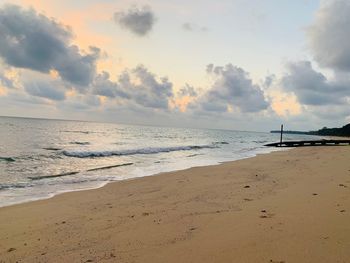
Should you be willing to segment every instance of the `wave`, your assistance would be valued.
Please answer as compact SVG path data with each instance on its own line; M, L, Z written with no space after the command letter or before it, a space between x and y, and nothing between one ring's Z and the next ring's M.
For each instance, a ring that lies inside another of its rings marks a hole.
M90 143L89 142L85 142L73 141L75 142L70 142L70 144L81 145L90 145Z
M187 157L193 157L202 155L204 154L193 154L186 156Z
M252 142L256 143L260 143L259 144L268 142L270 141L264 140L255 140Z
M215 142L212 144L219 145L221 144L222 145L228 145L229 143L225 141L217 141L219 142Z
M32 177L28 177L29 179L34 180L38 180L47 179L61 177L72 175L78 174L80 172L76 171L73 171L75 172L68 172L55 175L42 176Z
M0 157L0 161L11 162L15 162L15 159L11 157Z
M30 187L33 185L29 185L25 183L9 183L7 184L0 184L0 190L14 189Z
M101 167L89 169L86 171L88 172L100 170L103 170L110 169L123 166L129 166L135 164L133 163L124 163L126 164L122 164L107 166Z
M70 133L79 133L84 134L95 133L93 132L87 131L83 131L69 130L64 130L59 132Z
M45 147L42 149L52 151L56 151L63 150L61 148L51 147Z
M65 151L61 152L66 156L71 157L83 158L92 157L98 157L119 156L131 155L144 154L153 154L169 152L180 151L184 151L204 149L217 148L217 146L213 145L203 145L199 146L195 145L196 146L186 146L164 147L152 147L135 149L131 149L111 151Z

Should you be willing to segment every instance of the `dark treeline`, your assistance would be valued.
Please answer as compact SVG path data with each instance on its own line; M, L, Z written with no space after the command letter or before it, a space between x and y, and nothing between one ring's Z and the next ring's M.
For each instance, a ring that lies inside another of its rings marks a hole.
M346 136L350 137L350 124L348 124L340 128L329 128L325 127L316 131L284 131L284 133L289 134L299 134L312 135L331 136ZM270 132L273 133L280 133L280 131L276 130L274 130Z
M350 124L348 124L340 128L329 128L325 127L317 131L310 131L309 134L316 135L336 136L350 136Z

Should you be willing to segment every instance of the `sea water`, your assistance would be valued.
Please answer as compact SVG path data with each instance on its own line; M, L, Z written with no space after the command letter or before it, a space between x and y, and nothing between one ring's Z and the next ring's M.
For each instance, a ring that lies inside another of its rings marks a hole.
M263 147L266 143L279 141L279 134L222 130L157 127L124 125L120 124L22 118L0 117L0 207L40 199L48 198L60 193L101 187L109 182L153 175L158 173L179 170L197 166L213 165L221 162L230 161L251 157L261 153L267 153L278 149ZM285 135L286 140L312 139L313 136L301 135Z

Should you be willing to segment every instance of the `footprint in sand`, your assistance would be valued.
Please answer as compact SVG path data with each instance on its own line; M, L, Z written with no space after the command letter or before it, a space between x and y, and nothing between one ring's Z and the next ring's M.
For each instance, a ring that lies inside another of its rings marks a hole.
M267 213L267 211L266 210L262 210L260 211L264 214L259 217L262 218L271 218L275 215L272 213Z

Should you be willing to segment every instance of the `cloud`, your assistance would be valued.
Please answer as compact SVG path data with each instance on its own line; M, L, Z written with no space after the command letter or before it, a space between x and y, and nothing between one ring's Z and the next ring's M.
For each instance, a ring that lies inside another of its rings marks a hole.
M187 107L194 101L196 100L199 94L198 92L202 90L199 89L197 90L192 86L186 83L176 94L178 96L171 101L171 105L172 109L177 109L181 111L181 112L185 112L187 111Z
M65 90L61 87L60 87L59 83L55 82L46 81L40 80L36 80L38 81L33 81L29 83L25 84L25 89L27 93L33 96L35 96L49 99L57 101L61 101L65 99Z
M297 96L298 100L301 104L318 106L322 105L339 104L347 103L346 97L350 95L349 85L350 81L329 80L321 73L314 70L310 61L301 61L300 62L290 63L287 66L288 73L282 77L281 82L282 85L287 92L293 92Z
M193 27L192 24L187 22L188 23L184 23L182 26L183 29L187 31L193 31Z
M241 68L228 64L224 67L216 67L212 64L207 66L207 72L214 77L214 82L210 89L199 100L201 108L207 111L220 112L224 112L228 111L230 107L237 109L242 112L258 112L267 109L269 105L260 86L254 84L250 78L248 73Z
M159 109L168 109L169 102L173 97L173 84L168 79L163 77L158 80L156 76L143 66L139 65L134 69L130 70L126 70L118 76L118 81L111 81L109 73L103 72L96 77L93 84L93 94L108 97L124 104L128 104L131 107L141 106L143 107Z
M327 76L323 73L314 69L310 61L289 62L286 67L287 73L281 77L278 83L288 97L295 96L300 106L311 121L312 118L329 122L331 119L343 119L349 115L350 89L350 48L349 44L350 38L350 2L346 0L336 0L326 1L321 2L321 7L317 10L315 18L312 24L305 30L311 53L318 66L332 70L332 77Z
M123 98L130 98L130 97L127 92L123 91L116 82L111 81L110 79L110 75L109 73L104 71L95 78L93 85L93 94L107 97L112 98L120 97Z
M20 80L20 74L17 70L6 65L0 61L0 87L8 89L17 89L21 86L20 83L19 78Z
M186 83L177 93L178 96L181 97L186 97L184 96L193 97L197 97L198 95L198 94L194 88L194 87L189 85L189 84Z
M114 15L114 19L117 24L126 29L139 36L144 36L148 34L152 29L156 19L154 14L150 7L145 6L141 8L134 7L130 8L127 12L116 12Z
M97 47L91 47L89 53L85 53L76 46L70 44L73 37L70 29L58 23L54 20L36 12L32 9L27 10L15 5L5 5L0 11L0 55L6 63L14 67L29 69L45 73L47 73L53 70L57 71L62 79L72 84L80 86L79 89L83 89L90 84L94 77L96 69L95 64L100 52Z
M271 74L267 76L266 76L262 84L263 87L268 89L269 88L273 85L276 80L276 75L272 74Z
M187 22L183 24L182 27L183 30L191 32L196 31L200 31L204 32L208 31L208 28L203 26L200 26L196 24L188 22Z
M24 109L26 109L26 107L30 107L30 105L40 105L38 106L45 105L50 105L50 106L54 105L51 100L50 100L46 97L33 95L29 94L25 89L10 89L8 93L6 97L5 97L8 104L12 104L16 106L20 106L15 104L21 104L22 106L18 108L23 111L23 106L25 107Z
M99 98L96 96L88 94L74 94L76 95L72 96L68 99L58 103L56 107L62 110L66 110L75 112L78 111L94 111L98 107L101 105Z
M307 35L313 56L320 66L327 67L335 70L350 71L350 44L349 46L350 38L350 2L347 0L334 0L330 1L325 1L321 7L316 13L316 17L313 23L307 30Z
M16 88L16 92L22 92L24 96L33 97L42 98L47 100L51 100L50 104L53 101L62 101L66 99L66 92L70 89L67 85L58 78L53 78L48 74L32 71L23 71L20 76L19 80L20 84Z
M160 109L168 109L169 105L169 99L173 98L173 85L168 79L164 77L157 80L156 76L152 73L146 68L143 65L138 66L130 72L126 71L120 75L118 83L121 89L129 96L128 99L133 101L136 103L145 107ZM135 79L137 81L132 81L131 79Z
M15 88L15 85L14 80L13 80L9 78L4 74L2 73L4 72L0 72L0 86L8 88Z
M345 107L342 105L339 106L335 105L330 105L332 106L321 107L323 108L318 108L317 111L316 111L312 113L323 120L327 120L327 122L333 120L342 120L349 116L350 116L350 109L349 107Z

